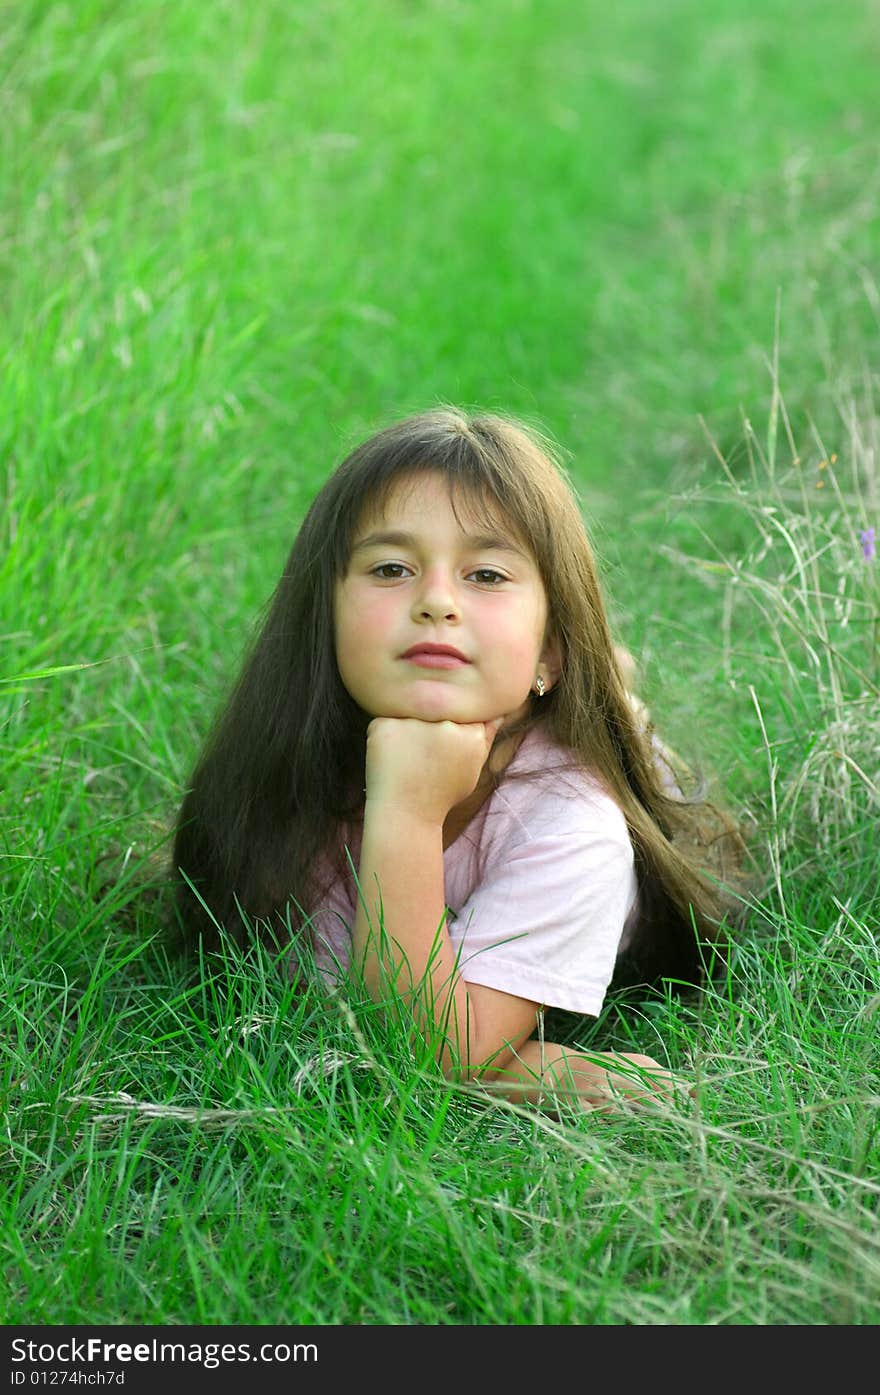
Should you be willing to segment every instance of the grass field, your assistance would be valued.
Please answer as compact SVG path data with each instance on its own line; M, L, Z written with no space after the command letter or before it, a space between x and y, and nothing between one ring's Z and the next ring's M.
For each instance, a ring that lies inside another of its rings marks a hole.
M27 1L0 6L0 405L2 512L2 1162L0 1318L4 1323L269 1324L873 1324L880 1316L878 1011L880 574L866 530L880 526L877 6L865 0L843 5L680 1L480 0L178 4ZM315 490L348 449L379 425L440 401L512 412L546 428L563 447L604 567L616 630L638 657L642 691L669 741L711 769L750 825L763 883L727 979L696 1004L610 1001L586 1044L649 1052L696 1081L697 1099L634 1118L562 1117L485 1104L412 1058L367 1008L287 995L265 960L227 966L232 992L187 989L183 969L162 951L160 901L138 893L139 869L166 841L188 773Z

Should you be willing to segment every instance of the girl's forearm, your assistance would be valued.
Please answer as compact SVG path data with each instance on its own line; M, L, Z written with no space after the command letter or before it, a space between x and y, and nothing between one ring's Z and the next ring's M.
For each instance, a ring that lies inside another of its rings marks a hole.
M358 877L360 892L353 932L353 962L362 969L368 991L375 1000L384 999L392 989L407 1002L420 1029L430 1036L438 1034L438 1059L444 1070L472 1059L476 1033L464 980L460 978L444 918L445 906L442 824L419 822L408 811L367 801Z

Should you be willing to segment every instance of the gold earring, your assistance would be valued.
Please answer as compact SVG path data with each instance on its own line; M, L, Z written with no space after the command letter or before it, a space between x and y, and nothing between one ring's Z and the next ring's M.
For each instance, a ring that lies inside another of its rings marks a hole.
M544 696L546 689L544 679L539 675L536 679L537 694L540 699Z

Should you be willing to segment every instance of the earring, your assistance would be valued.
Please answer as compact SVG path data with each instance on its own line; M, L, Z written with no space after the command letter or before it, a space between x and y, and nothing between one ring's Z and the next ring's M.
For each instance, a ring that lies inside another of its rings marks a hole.
M539 698L543 697L546 690L546 686L543 678L539 674L536 681L537 694Z

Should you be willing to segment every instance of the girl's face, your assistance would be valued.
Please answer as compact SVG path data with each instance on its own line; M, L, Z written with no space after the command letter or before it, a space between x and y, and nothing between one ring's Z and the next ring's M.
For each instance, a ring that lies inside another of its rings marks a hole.
M499 519L489 532L463 501L456 501L462 527L455 518L445 477L434 471L400 481L392 487L383 515L367 509L355 531L347 572L335 583L334 604L336 657L342 681L354 701L369 715L467 723L503 717L513 722L527 714L529 694L540 671L549 692L559 674L558 649L546 642L547 600L537 564L526 544ZM406 653L419 644L451 646L464 657L440 666Z

